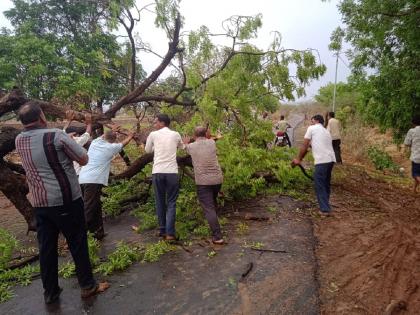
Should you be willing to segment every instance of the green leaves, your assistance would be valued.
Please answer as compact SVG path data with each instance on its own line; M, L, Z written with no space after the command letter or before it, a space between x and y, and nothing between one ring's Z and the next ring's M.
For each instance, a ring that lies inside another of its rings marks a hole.
M115 35L111 34L105 26L105 21L111 18L108 15L116 1L111 1L108 8L106 2L88 1L62 1L52 0L37 2L26 2L22 0L15 0L15 7L5 13L14 27L14 32L3 32L0 36L0 80L0 87L8 89L15 84L31 97L48 101L54 98L80 109L89 106L96 101L112 101L118 98L128 90L125 78L129 62L125 55L126 51L125 46L118 43ZM117 3L127 5L132 4L132 0L125 0Z
M16 238L6 230L2 228L0 228L0 272L5 268L11 259L14 251L18 246L18 242Z
M420 114L420 87L418 83L420 79L420 32L418 32L418 23L420 16L416 2L411 0L394 1L390 0L344 0L338 5L347 28L345 30L345 38L353 47L349 54L352 64L352 68L362 99L359 109L366 119L377 124L383 129L393 128L395 138L400 140L409 127L412 115ZM331 37L338 37L335 31Z
M345 34L345 31L339 27L337 27L332 33L330 38L331 42L329 45L329 49L337 53L340 53L342 46Z
M116 247L115 251L108 255L107 261L101 264L95 268L95 272L98 272L104 275L109 275L116 271L120 271L124 270L135 262L139 260L141 256L138 248L128 244L121 242L119 242Z

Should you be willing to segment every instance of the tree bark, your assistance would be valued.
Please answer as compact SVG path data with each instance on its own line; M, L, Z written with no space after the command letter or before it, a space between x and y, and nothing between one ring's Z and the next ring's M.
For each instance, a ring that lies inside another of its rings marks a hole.
M0 190L13 204L16 208L23 216L28 225L28 231L36 231L36 223L33 209L26 197L29 190L24 175L18 174L12 171L9 167L7 163L3 160L4 156L11 152L15 149L15 138L20 132L20 130L11 127L3 126L0 130ZM16 167L20 167L17 164Z
M22 215L27 223L28 225L28 231L36 231L36 222L34 213L33 209L26 196L28 192L28 188L26 183L25 176L15 173L11 170L0 160L0 190L13 204Z

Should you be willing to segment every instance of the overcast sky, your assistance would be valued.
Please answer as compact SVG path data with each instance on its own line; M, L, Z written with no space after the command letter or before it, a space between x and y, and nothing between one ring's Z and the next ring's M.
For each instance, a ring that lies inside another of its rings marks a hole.
M334 81L335 63L335 58L328 48L331 33L337 26L341 25L341 17L337 7L338 0L323 2L319 0L262 0L258 1L252 0L181 0L181 13L185 19L185 23L183 31L196 30L202 25L206 25L213 33L222 32L221 22L233 15L255 15L261 12L263 25L255 42L262 49L267 48L272 38L271 31L279 31L282 36L282 43L284 47L298 49L313 48L318 50L322 61L327 67L327 72L320 80L312 83L307 89L307 98L313 97L321 85ZM150 12L142 16L142 21L138 26L136 30L144 42L148 42L154 50L164 55L167 49L167 40L164 33L154 28L154 17ZM148 73L160 62L157 58L140 54L140 61ZM343 53L344 62L339 61L338 76L338 81L345 81L350 72L344 63L348 63ZM0 0L0 13L8 9L12 6L11 0ZM0 18L0 26L11 27L6 18L1 13ZM148 2L137 0L140 7Z

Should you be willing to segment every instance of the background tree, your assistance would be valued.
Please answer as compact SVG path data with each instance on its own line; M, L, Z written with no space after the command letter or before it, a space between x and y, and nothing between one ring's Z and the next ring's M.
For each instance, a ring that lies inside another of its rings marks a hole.
M110 15L108 1L59 1L55 0L35 1L13 0L15 7L4 13L15 27L13 32L4 30L0 36L0 40L6 44L2 46L2 56L9 56L0 60L0 68L6 69L0 83L9 89L12 85L19 86L30 97L48 101L55 97L61 102L78 107L95 106L101 109L102 105L116 100L128 91L127 83L130 79L130 74L127 68L131 68L130 59L126 58L130 48L119 43L116 36L112 34L106 25ZM144 73L140 67L138 73L140 78Z
M345 31L346 39L353 47L349 53L352 70L362 96L360 109L367 119L378 124L384 129L389 128L394 129L396 138L400 138L409 128L412 115L420 113L420 40L419 22L420 18L420 3L416 0L344 0L338 5L346 27Z
M358 100L358 93L355 86L350 83L338 82L337 85L337 90L336 109L338 110L344 107L350 107L355 110ZM317 95L315 95L315 100L329 109L332 102L333 97L334 83L329 83L326 85L321 87L318 91Z

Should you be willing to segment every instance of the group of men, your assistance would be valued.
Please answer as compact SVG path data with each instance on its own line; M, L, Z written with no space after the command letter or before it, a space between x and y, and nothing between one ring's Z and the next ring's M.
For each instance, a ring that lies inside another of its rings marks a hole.
M176 202L179 191L178 165L176 158L178 148L183 149L191 156L194 169L195 182L197 186L197 192L198 198L210 227L213 235L213 243L218 244L224 244L216 212L217 200L217 196L220 190L223 180L223 176L221 168L218 162L215 141L207 136L207 128L201 126L195 127L194 142L188 137L181 138L179 133L170 129L170 118L165 114L158 114L154 123L155 131L151 132L146 141L145 150L148 153L154 153L153 167L152 172L152 179L155 195L155 200L159 226L159 236L163 237L167 240L176 240L175 226L176 208Z
M77 136L58 129L49 129L44 114L38 102L30 101L19 109L19 118L25 129L16 137L16 148L21 158L29 188L29 198L35 210L40 256L41 276L44 289L44 298L46 303L53 303L58 299L62 290L58 284L58 265L57 248L59 232L64 235L75 263L82 299L104 291L107 287L106 283L97 283L93 276L89 259L86 230L90 231L98 239L102 239L105 235L102 218L101 189L108 184L111 162L114 156L119 153L135 136L131 133L122 141L117 143L116 127L93 140L87 152L83 147L91 138L92 126L92 118L90 114L85 115L86 132ZM216 142L208 136L208 128L199 126L195 128L193 140L188 137L181 138L179 133L170 129L170 118L164 114L158 114L153 125L157 129L149 134L145 146L145 152L154 154L152 176L159 227L159 236L169 241L176 239L175 223L176 217L176 203L180 184L178 175L177 150L182 148L191 156L199 201L212 232L213 243L220 244L224 242L216 212L218 195L223 181L223 174L217 158ZM339 122L334 118L334 113L330 113L327 129L321 115L314 115L304 137L304 142L298 156L292 161L292 165L299 165L311 146L315 164L314 180L316 193L321 213L327 215L332 211L329 203L331 174L335 162L341 162ZM413 175L416 189L420 182L420 122L418 117L412 120L416 127L408 132L404 143L412 148ZM74 117L70 113L65 130L69 131L69 126ZM288 122L281 123L287 127Z
M105 235L102 218L101 191L103 186L108 185L111 161L134 137L132 132L122 141L117 144L116 126L91 142L87 153L83 146L90 140L92 129L92 118L90 114L85 114L86 131L82 134L67 133L74 114L69 114L65 130L48 128L45 116L38 102L32 100L19 109L19 118L25 129L16 138L16 149L21 158L29 188L29 198L35 212L40 256L41 277L44 289L44 299L47 304L55 302L59 297L62 291L58 283L58 261L57 250L59 233L63 233L74 261L82 298L90 297L107 289L107 283L97 283L93 276L89 257L87 241L87 230L93 233L95 238L102 239ZM207 138L207 128L199 127L195 129L194 141L187 137L182 139L179 133L169 129L170 119L166 114L159 114L155 121L156 131L150 133L146 141L145 152L154 153L152 176L159 227L159 235L167 240L176 240L175 228L176 202L179 191L178 167L176 158L177 148L185 149L191 156L194 168L198 197L212 231L214 244L224 244L216 212L217 196L223 180L222 172L217 159L215 140Z

